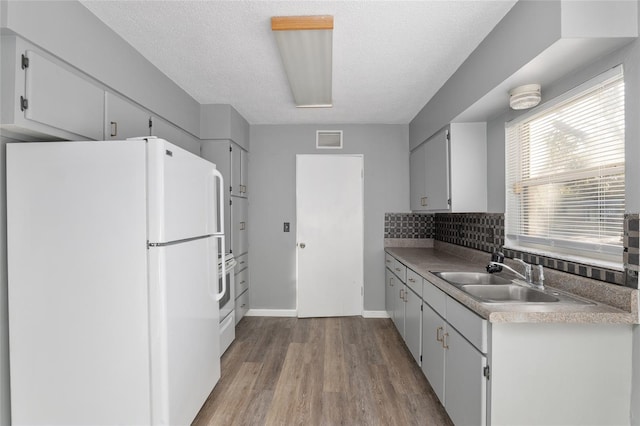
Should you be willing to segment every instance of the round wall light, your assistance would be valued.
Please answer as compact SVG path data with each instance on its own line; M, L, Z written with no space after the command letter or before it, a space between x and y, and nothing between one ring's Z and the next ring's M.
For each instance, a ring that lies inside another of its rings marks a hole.
M541 97L541 88L539 84L529 84L527 85L519 86L509 91L510 98L509 103L510 107L515 110L521 110L531 108L539 104Z

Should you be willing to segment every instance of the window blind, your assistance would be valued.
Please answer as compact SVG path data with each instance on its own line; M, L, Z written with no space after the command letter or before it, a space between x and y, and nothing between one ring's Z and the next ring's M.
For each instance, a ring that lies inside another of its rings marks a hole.
M579 91L554 102L552 106L543 106L515 122L506 123L506 234L508 246L531 246L544 248L548 251L576 253L596 258L621 256L623 243L623 224L625 208L625 159L624 82L621 68L612 75L581 87Z

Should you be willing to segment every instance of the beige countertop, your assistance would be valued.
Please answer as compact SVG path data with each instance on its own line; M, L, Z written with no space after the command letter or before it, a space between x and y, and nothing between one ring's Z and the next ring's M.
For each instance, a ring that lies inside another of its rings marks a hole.
M430 272L457 271L484 272L491 254L446 243L435 242L435 248L388 247L384 250L453 298L492 323L589 323L612 324L638 324L638 290L628 288L545 268L545 286L560 290L593 301L595 305L490 303L480 302ZM502 272L497 275L513 278L508 272Z

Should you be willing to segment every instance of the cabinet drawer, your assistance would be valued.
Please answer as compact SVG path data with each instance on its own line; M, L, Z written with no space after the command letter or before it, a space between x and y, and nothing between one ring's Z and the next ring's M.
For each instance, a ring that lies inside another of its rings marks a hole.
M395 259L390 254L386 253L385 254L385 266L391 270L393 270L393 264Z
M421 299L423 295L423 278L418 274L411 269L407 269L406 271L407 281L407 285L418 295Z
M246 268L241 271L235 274L234 280L235 288L235 295L236 299L244 292L248 289L249 285L248 276L248 269Z
M406 266L401 263L397 259L393 258L392 268L392 272L399 278L401 282L406 283L406 274L407 270Z
M441 317L446 318L446 294L439 289L427 280L425 278L423 288L423 300L433 308Z
M235 301L235 318L236 324L242 319L249 309L249 293L250 292L246 291L238 297Z
M479 350L483 353L487 353L487 321L474 313L450 297L446 295L446 320L466 338L470 342Z
M243 270L244 269L248 268L248 253L243 254L243 255L236 257L237 263L235 267L235 273L237 273Z

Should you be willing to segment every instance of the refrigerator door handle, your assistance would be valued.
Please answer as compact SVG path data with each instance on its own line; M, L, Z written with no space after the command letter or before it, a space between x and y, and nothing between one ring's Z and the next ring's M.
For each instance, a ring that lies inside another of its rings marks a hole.
M220 251L221 267L222 289L220 293L215 293L215 300L220 301L225 296L226 290L226 267L224 259L226 252L225 246L224 223L224 193L223 188L224 186L222 174L217 169L213 169L212 172L214 178L218 183L217 189L218 197L218 203L216 226L219 224L220 228L215 230L213 237L220 239L220 245L221 253Z

